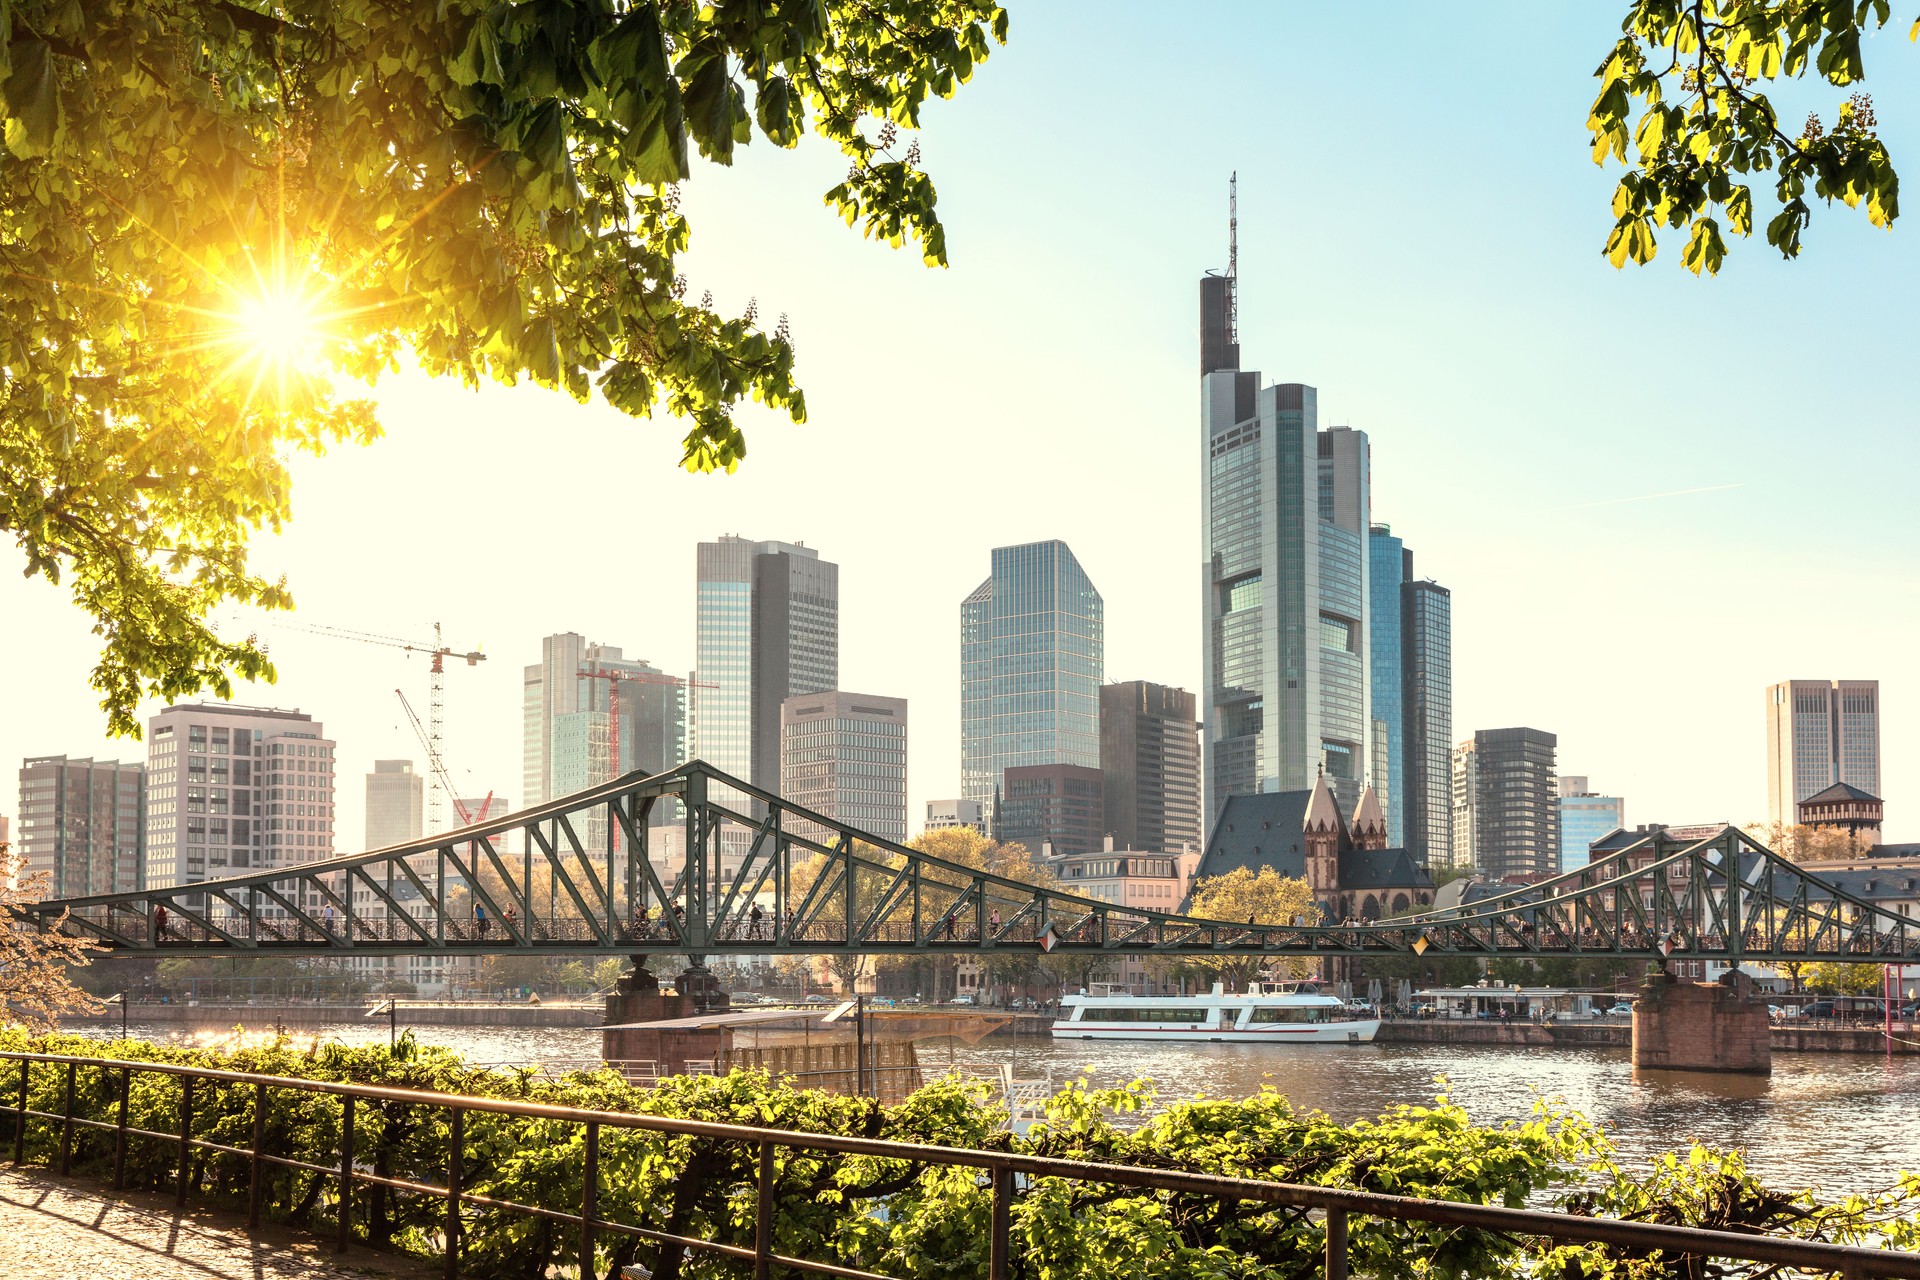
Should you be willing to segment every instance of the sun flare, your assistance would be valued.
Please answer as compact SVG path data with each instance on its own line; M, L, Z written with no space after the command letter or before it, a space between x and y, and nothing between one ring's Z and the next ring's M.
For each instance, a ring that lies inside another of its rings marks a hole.
M236 344L261 360L277 364L298 363L308 354L321 335L323 321L315 298L297 288L276 290L240 299L234 314Z

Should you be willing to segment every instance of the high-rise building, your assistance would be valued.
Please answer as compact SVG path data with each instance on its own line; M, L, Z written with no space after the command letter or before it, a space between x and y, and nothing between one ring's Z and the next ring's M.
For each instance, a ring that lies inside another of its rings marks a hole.
M1100 762L1099 692L1104 670L1103 600L1064 542L1055 540L993 549L990 575L961 605L962 725L962 796L990 808L1009 768L1033 765L1073 765L1097 770Z
M692 755L721 770L767 790L777 789L781 781L781 705L792 696L835 690L839 684L838 566L804 545L752 540L730 535L697 546L696 682L691 713Z
M198 882L246 870L280 868L324 859L335 853L335 745L319 722L303 712L213 703L169 706L151 718L148 725L146 886L156 888Z
M25 858L25 875L46 875L43 897L57 899L144 889L146 798L145 771L140 764L51 756L25 759L19 773L19 841L14 853ZM0 844L8 841L4 817L0 819Z
M926 814L923 830L932 831L964 826L972 828L984 836L988 831L988 821L985 807L978 802L959 798L926 801Z
M997 840L1022 844L1035 854L1050 852L1055 857L1093 852L1104 846L1104 822L1103 775L1099 769L1065 764L1010 766L1005 774Z
M1472 865L1453 860L1456 841L1452 787L1453 731L1451 717L1451 601L1448 589L1431 581L1412 578L1411 553L1407 553L1405 579L1400 586L1402 750L1404 780L1401 786L1403 802L1393 807L1403 815L1403 845L1420 866L1430 869L1452 865Z
M781 706L781 796L790 802L866 832L902 844L907 838L908 707L905 699L837 691L792 696ZM820 839L824 831L806 832L800 823L801 832Z
M1205 635L1203 662L1209 812L1217 812L1227 795L1308 789L1324 773L1343 807L1354 805L1372 760L1369 685L1369 450L1366 434L1343 427L1318 430L1316 389L1298 383L1262 386L1259 372L1240 370L1234 316L1236 281L1231 276L1202 279L1202 434Z
M1454 763L1455 865L1470 865L1488 879L1496 882L1512 876L1537 877L1557 872L1561 858L1557 780L1555 770L1556 735L1525 727L1479 731L1456 749Z
M1558 871L1570 871L1591 861L1590 848L1592 844L1626 825L1623 797L1599 795L1590 789L1588 777L1580 775L1560 775L1558 779L1558 806L1560 851Z
M1369 706L1373 724L1373 761L1369 774L1387 825L1389 847L1406 847L1406 732L1404 691L1402 587L1411 567L1411 554L1386 524L1373 524L1369 530Z
M1798 822L1797 804L1837 783L1845 783L1877 796L1881 794L1878 680L1790 680L1771 685L1767 692L1768 820L1788 827Z
M1187 846L1200 848L1202 820L1196 699L1191 692L1144 681L1104 684L1100 690L1100 752L1106 833L1123 849L1176 852Z
M413 760L375 760L373 771L365 775L365 849L374 850L419 839L424 833L423 818L424 787L422 777L414 771Z
M541 804L637 770L657 774L685 761L686 682L639 659L625 659L619 647L587 641L578 632L549 635L542 640L542 661L523 668L523 785L529 805ZM655 805L650 818L655 825L671 821L676 811L672 805ZM603 813L588 816L597 839L604 840ZM497 817L507 811L497 797L488 814ZM449 806L448 822L459 823L458 810Z

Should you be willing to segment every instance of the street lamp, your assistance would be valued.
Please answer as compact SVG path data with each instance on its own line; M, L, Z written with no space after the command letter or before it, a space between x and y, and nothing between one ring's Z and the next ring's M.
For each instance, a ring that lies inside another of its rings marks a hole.
M125 993L121 992L106 998L103 1002L103 1006L119 1005L122 1011L122 1041L128 1038L127 1020L128 1016L128 1001Z

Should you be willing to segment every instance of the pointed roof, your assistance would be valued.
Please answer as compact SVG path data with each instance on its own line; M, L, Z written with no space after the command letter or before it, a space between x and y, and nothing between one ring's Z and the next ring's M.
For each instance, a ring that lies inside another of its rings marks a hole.
M1367 783L1363 787L1352 821L1352 829L1356 834L1362 831L1384 832L1386 826L1377 795L1371 784Z
M1303 829L1307 831L1329 830L1340 831L1344 829L1333 794L1325 776L1321 774L1317 778L1309 799L1303 822Z
M1838 782L1798 803L1805 804L1832 802L1846 800L1883 803L1882 799L1846 782Z

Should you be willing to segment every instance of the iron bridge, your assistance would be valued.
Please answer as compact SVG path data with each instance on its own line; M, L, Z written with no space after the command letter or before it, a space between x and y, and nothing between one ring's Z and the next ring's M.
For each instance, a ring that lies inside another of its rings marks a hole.
M1354 957L1435 953L1475 957L1640 957L1721 961L1920 963L1920 924L1820 880L1731 827L1660 832L1555 878L1451 910L1363 923L1240 924L1125 907L950 862L845 825L695 761L656 776L635 773L522 812L387 848L165 888L17 905L15 927L66 931L117 952L333 954L507 953L713 956L838 953L893 954L1028 952ZM656 810L678 803L672 826L651 825Z

